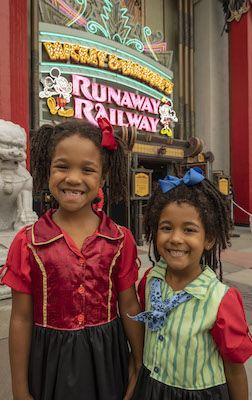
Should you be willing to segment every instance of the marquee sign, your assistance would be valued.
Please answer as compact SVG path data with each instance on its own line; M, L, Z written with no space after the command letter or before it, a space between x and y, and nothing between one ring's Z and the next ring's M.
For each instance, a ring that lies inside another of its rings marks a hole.
M41 99L45 99L51 116L83 118L95 125L98 118L103 117L107 118L113 126L136 127L137 130L154 134L160 132L168 136L173 136L172 127L177 120L171 98L173 89L172 72L155 61L117 42L99 37L99 43L96 36L78 31L78 38L75 30L71 29L73 35L69 35L69 29L40 23L40 40L41 44L40 63L41 82L43 87L39 94ZM42 102L41 105L42 118L43 123L52 120ZM46 31L49 27L51 31Z
M157 125L160 119L153 117L159 114L159 109L160 101L141 95L126 91L116 90L109 86L104 85L92 82L86 77L77 75L72 75L72 83L67 81L66 78L62 77L59 69L55 67L50 70L50 75L43 80L44 89L39 94L41 98L47 98L47 104L50 110L51 114L55 115L57 113L61 116L74 116L79 119L85 118L94 125L98 125L96 119L103 117L109 119L112 125L123 126L136 126L137 129L155 133L157 132ZM75 112L71 109L65 110L66 105L73 95ZM129 110L139 111L139 114L129 111L123 111L122 108ZM104 106L104 103L109 105L108 111ZM53 96L57 95L56 101Z
M43 43L50 60L55 61L59 60L63 62L70 60L71 62L90 65L100 68L107 68L117 73L121 73L134 79L138 79L150 85L167 94L172 94L174 84L169 80L158 73L154 72L149 68L145 66L141 66L139 63L135 63L131 60L128 61L118 58L116 54L107 54L107 52L99 50L93 47L89 48L81 46L78 44L70 44L65 42L62 44L58 41L53 43L47 42Z
M84 115L87 120L96 125L98 125L96 120L101 117L105 117L110 120L112 125L125 126L135 126L139 130L143 130L149 132L156 132L159 118L155 118L149 115L150 114L158 115L158 109L160 101L133 93L127 91L115 90L111 87L96 83L92 83L88 78L76 75L72 75L73 87L73 92L75 103L75 117L80 119ZM145 114L137 114L133 112L120 110L121 108L125 108L129 110L137 110ZM107 112L103 104L105 102L111 106L116 105L117 109L113 107L109 108Z
M70 117L74 116L79 119L85 118L93 124L98 126L97 119L104 117L108 119L112 125L123 126L134 126L139 130L155 133L157 132L157 126L160 121L164 127L160 132L172 137L172 132L170 126L171 121L177 122L176 112L172 109L173 104L170 99L168 101L163 97L161 101L127 91L117 90L109 86L92 82L86 77L78 75L72 75L72 83L62 76L59 68L55 67L50 70L50 75L45 78L42 82L44 88L39 94L40 98L47 98L47 104L51 114L54 115L58 113L59 116ZM72 96L74 100L74 109L65 109L67 103L69 103ZM131 111L122 110L122 108L129 110L134 110L140 112L138 114ZM103 102L110 106L108 109L105 108ZM160 118L154 117L160 113ZM57 95L56 99L52 96Z

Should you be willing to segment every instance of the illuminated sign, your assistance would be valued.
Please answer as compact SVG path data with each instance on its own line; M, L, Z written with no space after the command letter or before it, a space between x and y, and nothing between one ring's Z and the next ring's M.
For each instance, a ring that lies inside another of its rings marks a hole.
M47 104L51 114L66 117L70 117L74 116L79 119L85 118L94 125L98 125L96 121L100 118L104 117L108 119L112 125L123 126L135 126L137 130L142 130L148 132L156 133L159 120L163 124L164 128L160 132L172 137L172 132L170 128L170 121L177 121L176 113L172 109L172 104L171 100L167 100L163 97L161 101L137 94L119 89L115 89L109 86L90 81L87 77L78 75L72 75L72 83L63 77L59 68L55 67L50 70L50 75L42 79L43 89L39 94L40 98L47 98ZM70 108L65 109L67 103L69 103L72 96L74 100L74 110ZM135 110L136 114L126 110ZM160 119L154 116L160 114ZM107 107L103 106L105 102ZM108 107L109 105L117 107ZM56 94L57 98L53 98Z
M116 90L109 86L92 82L87 77L76 75L72 75L72 95L74 96L75 110L75 117L79 119L84 117L93 124L97 125L96 120L101 117L104 117L108 119L112 125L123 126L134 126L139 130L156 133L159 119L146 114L158 115L158 108L160 104L160 101L155 99L143 96L127 91ZM107 111L103 103L114 105L120 108L131 110L136 110L136 112L142 112L145 114L133 113L129 111L109 107Z
M69 28L59 28L51 24L49 29L47 24L40 23L39 30L39 38L42 48L40 55L40 70L43 89L40 93L40 97L45 99L51 115L70 116L80 119L86 119L96 126L98 117L106 117L113 126L135 127L139 131L156 134L160 132L168 136L172 136L172 127L177 118L171 100L173 89L172 77L173 73L167 68L130 47L126 39L118 42L107 36L97 38L96 34L78 31L73 28L70 33ZM41 111L41 119L45 122L51 119L46 108L42 104ZM169 107L168 117L164 112Z
M94 47L87 48L77 44L71 44L64 42L63 45L58 41L52 43L48 42L43 43L47 53L51 61L60 61L65 62L69 60L76 64L76 63L83 64L100 68L106 68L111 71L139 80L167 94L172 94L174 84L168 79L156 72L154 72L149 68L131 60L127 61L118 57L116 54L109 54L105 51L98 50Z
M57 16L57 25L63 27L70 27L79 34L81 32L87 35L95 35L101 38L109 39L112 42L121 44L139 53L145 53L150 58L169 68L171 67L173 55L173 51L167 49L167 43L163 41L164 37L163 33L159 30L153 33L149 26L141 26L142 19L141 2L112 0L97 0L93 1L81 0L40 0L40 9L42 18L44 22L39 24L41 26L47 24L55 25L55 16ZM129 10L125 8L128 2ZM157 38L161 42L157 43Z

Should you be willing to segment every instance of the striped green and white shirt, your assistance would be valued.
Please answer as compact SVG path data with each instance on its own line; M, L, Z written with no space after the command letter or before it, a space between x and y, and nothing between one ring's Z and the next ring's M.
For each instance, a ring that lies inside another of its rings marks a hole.
M190 390L195 390L204 389L225 383L226 381L224 372L223 361L218 348L210 332L215 323L219 307L222 300L229 288L216 279L215 273L208 267L202 267L203 271L200 276L183 289L194 297L190 300L181 304L170 311L167 317L166 324L159 331L151 332L146 323L145 334L144 365L151 371L151 377L168 385ZM146 310L151 310L150 291L150 282L153 277L161 278L161 283L162 301L169 298L179 292L173 292L172 288L168 285L165 279L167 265L162 259L147 275L145 295Z

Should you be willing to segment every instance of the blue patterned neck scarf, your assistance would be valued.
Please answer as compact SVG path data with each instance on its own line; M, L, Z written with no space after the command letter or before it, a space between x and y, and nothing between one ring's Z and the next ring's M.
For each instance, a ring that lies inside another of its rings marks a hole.
M174 295L170 298L162 302L161 291L161 279L157 278L152 278L150 286L151 305L154 311L146 311L142 312L137 315L132 317L127 314L130 318L136 321L147 322L150 330L153 331L157 331L161 329L164 325L168 314L172 309L176 307L180 304L185 302L191 299L194 295L189 294L183 290L177 294Z

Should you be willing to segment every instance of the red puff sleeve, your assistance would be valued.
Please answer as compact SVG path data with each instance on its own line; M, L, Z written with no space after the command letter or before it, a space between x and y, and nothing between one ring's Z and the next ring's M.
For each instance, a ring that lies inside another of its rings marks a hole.
M137 251L136 243L131 232L127 229L123 227L124 235L124 241L122 251L120 257L120 268L118 274L118 290L121 291L126 289L133 285L137 281L138 277Z
M231 363L244 363L252 354L252 338L247 323L242 300L240 293L234 288L230 288L224 297L219 307L215 324L211 331L213 338L218 346L220 352L223 359L224 360Z
M30 273L29 252L27 245L27 241L26 230L28 228L23 228L16 236L13 241L10 247L5 266L7 269L5 274L2 280L2 284L5 284L15 290L22 293L28 294L32 294L31 281Z

